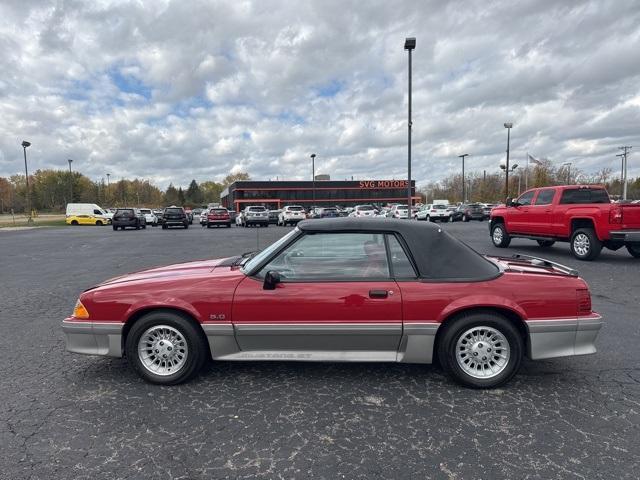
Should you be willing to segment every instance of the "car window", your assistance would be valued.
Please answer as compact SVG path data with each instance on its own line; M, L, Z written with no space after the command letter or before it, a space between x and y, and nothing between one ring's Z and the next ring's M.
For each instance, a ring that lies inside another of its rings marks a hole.
M151 212L151 210L147 209L142 209L139 211L143 214L150 214Z
M361 211L369 211L374 210L374 207L370 205L366 205L362 206L357 206L356 208Z
M406 253L397 238L393 235L388 234L387 238L389 249L392 270L394 278L416 278L416 273Z
M362 280L387 279L390 275L383 235L374 233L318 233L305 235L278 255L261 270L261 278L270 270L279 272L284 281L309 280Z
M226 214L228 213L226 209L212 209L211 208L210 213L216 215L221 215Z
M291 207L287 207L288 211L303 211L304 209L303 207L299 206L289 206Z
M180 208L167 208L165 211L166 213L171 214L182 214L183 212L184 211Z
M94 209L93 211L94 215L101 215L104 213L99 210L95 209Z
M532 201L535 191L531 191L525 193L519 197L517 201L519 205L523 205L527 206L531 205Z
M611 203L607 193L605 189L594 189L582 188L580 189L568 189L563 191L560 203L563 204L577 204L600 203Z
M534 204L537 205L547 205L552 203L555 193L555 189L544 189L539 191L538 195Z

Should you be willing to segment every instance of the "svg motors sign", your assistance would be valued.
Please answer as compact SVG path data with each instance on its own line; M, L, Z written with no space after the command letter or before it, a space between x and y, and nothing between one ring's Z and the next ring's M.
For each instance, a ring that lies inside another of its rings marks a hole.
M408 180L373 180L369 181L359 181L359 188L364 189L374 189L378 188L381 189L404 188L408 187Z

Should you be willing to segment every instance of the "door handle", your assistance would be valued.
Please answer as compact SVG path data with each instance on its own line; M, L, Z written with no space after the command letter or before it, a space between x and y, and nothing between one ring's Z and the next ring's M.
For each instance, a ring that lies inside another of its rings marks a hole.
M386 290L375 290L375 289L369 291L369 297L372 298L387 298L388 296L388 291Z

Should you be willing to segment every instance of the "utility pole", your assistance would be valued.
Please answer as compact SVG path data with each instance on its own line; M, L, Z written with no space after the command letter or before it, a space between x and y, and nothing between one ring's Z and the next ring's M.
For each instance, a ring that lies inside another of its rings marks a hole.
M508 132L507 145L506 155L505 174L505 202L509 195L509 170L510 166L509 165L510 143L510 130L513 126L513 122L505 122L504 125Z
M628 167L627 158L628 153L632 148L632 146L622 146L618 148L623 151L623 171L622 175L623 183L622 194L623 200L627 200L627 165Z
M467 198L466 194L465 175L465 157L470 155L468 154L463 154L458 157L462 159L462 203L466 203L466 198Z
M70 198L69 203L73 203L73 184L72 173L72 169L71 165L73 161L72 159L68 159L69 169L69 180Z
M412 213L412 199L411 158L412 124L412 52L416 46L416 41L415 37L409 37L405 39L404 49L408 51L408 173L408 183L407 187L408 209L407 219L411 220L413 218Z
M27 141L23 141L22 144L24 156L25 170L26 191L27 201L28 214L28 218L27 223L33 223L32 211L31 198L29 184L29 178L27 165L27 161L26 150L32 144Z

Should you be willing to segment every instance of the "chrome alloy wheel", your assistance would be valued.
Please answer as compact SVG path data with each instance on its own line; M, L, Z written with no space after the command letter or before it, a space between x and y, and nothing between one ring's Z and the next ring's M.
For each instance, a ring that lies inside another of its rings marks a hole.
M503 231L501 227L495 227L493 231L493 240L494 244L498 245L502 242L503 238Z
M494 377L501 373L509 363L510 355L510 349L509 344L504 335L499 331L493 328L485 326L476 326L463 333L459 338L456 345L456 358L458 365L464 372L472 377L482 379L486 379Z
M586 234L582 233L578 233L573 240L573 247L575 252L580 256L584 256L588 255L590 248L590 242L589 238Z
M141 363L148 371L156 375L165 376L172 375L179 371L184 367L188 354L188 346L185 338L181 332L171 326L165 325L155 325L144 332L138 342L138 356Z

